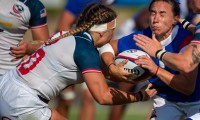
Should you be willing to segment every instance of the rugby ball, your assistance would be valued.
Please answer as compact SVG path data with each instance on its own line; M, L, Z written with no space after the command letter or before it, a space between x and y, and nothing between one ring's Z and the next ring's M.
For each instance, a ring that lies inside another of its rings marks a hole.
M124 65L124 69L129 72L137 76L137 77L134 76L133 78L131 77L127 79L133 81L137 83L137 82L141 82L146 80L152 76L152 75L149 70L148 70L144 68L143 68L135 63L135 60L137 60L139 56L143 56L144 55L149 57L150 56L146 53L140 50L133 49L127 50L120 53L116 56L115 60L115 64L118 64L124 60L128 59L129 61Z

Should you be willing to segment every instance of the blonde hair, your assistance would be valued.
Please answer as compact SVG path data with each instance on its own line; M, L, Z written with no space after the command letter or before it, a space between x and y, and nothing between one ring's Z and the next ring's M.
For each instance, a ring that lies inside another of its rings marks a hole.
M98 25L110 22L116 18L117 16L116 12L110 8L100 4L92 4L86 8L80 15L77 22L76 27L68 32L58 37L47 41L47 43L50 43L56 40L63 39L61 38L67 37L71 35L73 35L77 33L87 31L94 25Z

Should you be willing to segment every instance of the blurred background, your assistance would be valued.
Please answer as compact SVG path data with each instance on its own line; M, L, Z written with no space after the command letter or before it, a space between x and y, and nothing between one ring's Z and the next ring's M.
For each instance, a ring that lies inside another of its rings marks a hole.
M150 2L152 0L115 0L114 4L111 7L117 12L118 16L117 23L117 27L119 27L123 22L129 18L131 18L135 13L139 11L143 8L147 6ZM47 9L48 19L48 23L50 35L54 34L55 33L55 29L58 24L58 21L63 10L64 10L64 6L67 1L68 0L41 0ZM26 37L25 35L25 38L29 38L31 34L30 35L28 30ZM115 31L117 31L116 29Z
M117 28L115 31L117 33L118 29L122 24L124 22L128 19L135 15L136 13L148 5L151 0L116 0L114 4L111 7L116 11L118 15L117 24ZM67 1L68 0L40 0L43 2L47 9L48 19L48 24L50 35L54 34L56 30L56 26L58 25L58 21L63 10L64 10L64 6ZM151 102L138 102L140 103L128 104L127 109L124 114L123 120L145 120L148 115L148 113L151 109ZM76 98L74 102L73 101L73 106L71 107L69 116L69 120L78 120L79 109L80 107L80 102L82 98L80 87L78 84L76 87ZM97 110L95 120L107 120L108 116L109 108L111 107L107 106L103 106L96 103L96 106ZM25 36L25 40L28 40L32 38L30 32L31 31L28 31ZM57 102L56 98L55 100L51 101L49 105L51 106L49 107L54 107L57 103Z

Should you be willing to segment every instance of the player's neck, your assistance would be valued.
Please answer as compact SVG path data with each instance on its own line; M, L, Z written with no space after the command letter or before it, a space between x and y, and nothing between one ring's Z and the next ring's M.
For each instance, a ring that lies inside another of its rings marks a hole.
M166 33L165 33L158 35L156 35L156 39L159 41L162 41L168 38L172 32L173 29L168 30Z

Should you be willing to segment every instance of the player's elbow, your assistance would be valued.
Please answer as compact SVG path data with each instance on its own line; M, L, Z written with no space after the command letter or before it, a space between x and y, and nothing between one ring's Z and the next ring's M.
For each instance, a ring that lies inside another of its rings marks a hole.
M184 73L190 73L191 72L196 68L197 64L194 64L192 60L190 58L186 57L183 58L183 59L179 61L179 66L176 67L180 68L178 69Z
M194 88L187 87L189 88L185 87L188 89L185 89L183 93L186 95L190 95L194 92Z
M179 70L184 73L186 73L186 74L191 72L193 69L193 68L190 63L183 63L185 64L181 64L179 67Z
M107 105L107 103L103 100L99 100L101 101L96 101L101 105Z
M110 96L109 92L109 88L108 90L105 90L99 97L95 98L96 102L100 104L101 105L109 105L113 104L112 99Z
M103 97L101 97L97 99L96 98L96 102L100 104L101 105L108 105L108 103L106 99L102 96Z
M184 87L182 89L182 93L186 95L190 95L194 92L195 88L195 85L193 85L189 83L186 84L188 85L184 85Z

